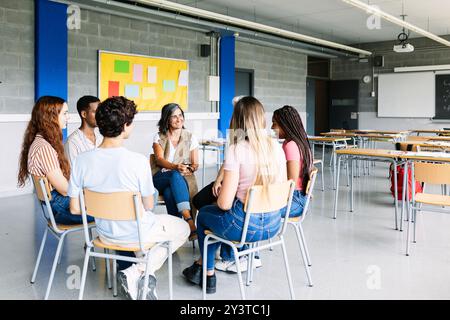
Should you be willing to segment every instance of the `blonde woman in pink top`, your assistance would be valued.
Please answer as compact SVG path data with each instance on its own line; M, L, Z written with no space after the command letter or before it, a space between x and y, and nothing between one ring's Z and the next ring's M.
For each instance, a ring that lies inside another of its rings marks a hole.
M285 153L287 162L287 178L296 181L296 189L294 193L289 217L299 217L302 213L306 198L305 191L309 179L309 175L313 167L313 156L310 147L307 135L304 128L300 115L294 107L290 106L285 106L274 111L272 119L272 128L278 135L279 139L285 139L283 145L283 149Z
M244 223L245 213L243 209L247 190L254 185L261 185L265 186L274 183L287 181L286 160L282 148L275 139L271 138L266 130L265 113L262 105L255 97L243 97L236 103L228 132L230 145L227 151L223 169L224 169L223 180L217 200L217 205L207 205L200 209L197 220L197 226L200 251L203 255L203 243L205 236L204 230L209 230L222 237L234 241L240 240ZM251 242L261 241L273 236L278 232L281 224L281 213L285 208L274 212L251 216L246 241ZM216 292L216 278L214 272L215 253L221 243L217 243L208 246L207 284L206 293L212 293ZM183 275L191 282L200 285L202 277L202 257L183 271Z

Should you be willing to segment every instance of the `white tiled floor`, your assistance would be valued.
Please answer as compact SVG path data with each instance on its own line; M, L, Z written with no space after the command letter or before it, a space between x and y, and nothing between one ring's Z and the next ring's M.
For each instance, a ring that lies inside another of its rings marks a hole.
M355 179L355 209L353 213L348 212L348 190L343 179L337 220L332 219L334 193L331 189L330 169L326 167L326 192L320 191L318 178L310 215L303 225L312 260L312 272L314 287L308 287L295 236L292 230L288 230L287 241L289 259L297 299L450 299L450 215L426 212L420 213L418 219L417 243L412 245L411 256L405 257L405 232L394 231L393 199L389 191L388 170L386 165L377 164L371 176L365 176ZM53 238L48 241L36 282L31 286L30 279L45 225L38 215L38 207L32 195L0 199L0 213L2 220L0 227L0 299L43 299L56 244ZM272 251L261 252L263 267L256 270L253 284L246 288L247 299L290 299L280 247ZM70 289L72 276L69 272L74 265L81 267L83 260L83 245L81 235L72 235L66 243L61 263L57 270L50 299L77 299L78 290ZM174 299L201 300L200 288L186 282L181 275L181 271L192 263L199 254L198 247L193 251L191 244L187 242L174 256ZM111 290L106 289L104 262L98 261L97 272L89 271L85 293L85 299L113 299ZM240 299L236 275L218 272L217 293L208 297L212 299ZM162 300L168 297L166 264L158 273L158 295ZM207 172L207 182L216 175L212 169ZM164 215L163 207L156 211Z

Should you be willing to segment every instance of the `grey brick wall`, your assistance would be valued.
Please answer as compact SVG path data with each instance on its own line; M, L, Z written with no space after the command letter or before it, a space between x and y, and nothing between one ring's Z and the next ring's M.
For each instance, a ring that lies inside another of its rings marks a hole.
M418 38L409 40L415 47L415 51L411 53L396 53L392 50L395 43L394 41L371 43L360 45L359 47L373 52L373 55L384 55L385 66L382 68L375 68L375 73L386 73L393 72L394 67L450 64L450 48L441 48L438 43L426 38ZM332 80L353 79L357 79L361 80L364 75L372 75L372 70L371 63L361 63L354 61L340 59L338 60L332 60ZM369 97L372 90L372 83L365 84L360 81L360 112L377 112L377 97ZM377 92L377 77L375 80L375 92ZM450 39L450 35L443 38Z
M107 50L120 52L189 60L190 73L189 80L189 112L209 112L212 104L206 100L206 80L209 73L209 58L200 57L198 48L199 44L209 44L209 38L202 33L170 27L148 22L130 19L113 15L100 13L82 9L82 21L80 30L70 30L68 37L68 49L69 59L68 63L69 95L68 101L71 112L75 112L76 101L81 96L86 94L97 95L97 87L98 59L97 54L98 50Z
M209 58L199 57L198 44L209 43L209 39L203 33L105 14L82 9L81 14L81 30L68 30L68 100L70 112L75 112L76 99L85 94L97 95L97 53L98 49L188 60L190 69L189 86L189 112L209 112L212 104L206 100L206 80L209 73ZM0 113L30 113L34 100L34 0L0 0L0 82ZM301 54L236 41L236 67L255 70L255 96L261 100L269 112L285 104L291 104L301 111L305 111L306 91L306 56Z
M30 0L1 0L0 3L0 103L0 113L29 113L32 109L34 98L34 1Z
M271 112L280 107L287 104L294 106L299 111L306 111L306 86L307 64L307 56L298 53L267 47L236 41L236 68L254 69L254 95L262 102L265 107L266 111Z

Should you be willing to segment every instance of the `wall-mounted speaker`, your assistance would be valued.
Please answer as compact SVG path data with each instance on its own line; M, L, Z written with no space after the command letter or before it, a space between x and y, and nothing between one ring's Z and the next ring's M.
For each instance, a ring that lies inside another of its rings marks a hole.
M200 47L200 56L203 57L209 57L211 53L211 46L208 44L201 44Z
M384 67L384 56L374 56L373 59L373 66L376 67Z

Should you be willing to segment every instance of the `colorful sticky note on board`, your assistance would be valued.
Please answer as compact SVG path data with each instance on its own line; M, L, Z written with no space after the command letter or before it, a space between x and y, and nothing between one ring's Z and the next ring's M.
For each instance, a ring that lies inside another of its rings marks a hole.
M168 92L174 92L175 90L175 81L173 80L164 80L163 83L163 91Z
M108 84L108 97L119 96L119 82L117 81L109 81Z
M178 86L187 86L188 84L188 70L181 70L179 74L178 82Z
M115 60L114 63L114 72L119 73L129 73L129 61L123 60Z
M134 64L133 67L133 81L136 82L142 82L143 74L143 66L140 64Z
M157 82L157 67L148 67L148 77L147 82L153 84Z
M128 98L135 98L139 97L139 85L132 85L129 84L125 85L125 96Z
M142 90L142 99L145 100L152 100L156 99L156 88L154 87L144 87Z

